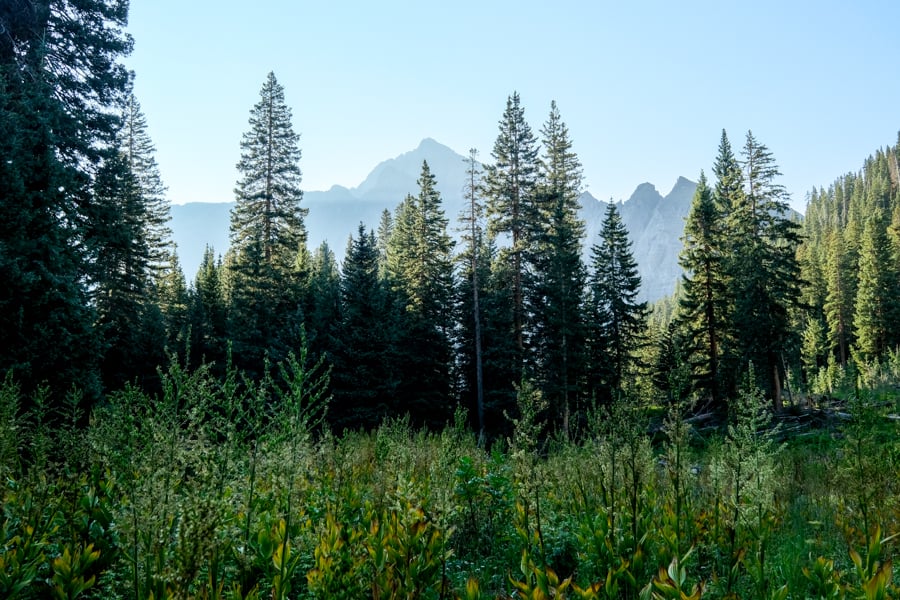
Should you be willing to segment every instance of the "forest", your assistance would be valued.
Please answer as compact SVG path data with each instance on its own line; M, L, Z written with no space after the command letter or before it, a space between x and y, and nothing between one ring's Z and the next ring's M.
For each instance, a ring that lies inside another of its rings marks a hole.
M0 12L0 496L0 598L216 598L531 598L888 598L900 596L892 567L900 525L900 143L875 150L859 167L810 192L804 217L791 213L774 154L749 131L735 147L725 131L710 144L710 172L702 171L682 239L683 278L670 297L651 305L638 301L640 278L616 204L608 204L600 238L583 261L585 225L577 216L583 170L556 102L535 132L515 91L500 108L496 141L485 164L469 151L464 215L446 215L430 166L423 162L417 188L384 213L377 231L353 223L341 265L327 244L307 248L299 140L284 89L273 72L265 76L242 139L228 251L220 257L210 247L197 274L183 274L168 226L169 204L145 118L122 60L131 51L127 0L10 1Z

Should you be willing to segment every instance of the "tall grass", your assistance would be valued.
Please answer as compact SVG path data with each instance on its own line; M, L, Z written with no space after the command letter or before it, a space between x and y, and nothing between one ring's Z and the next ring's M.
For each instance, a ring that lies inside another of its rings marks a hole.
M325 422L327 369L301 352L256 381L247 380L229 364L220 378L206 365L191 370L176 362L161 374L162 393L152 397L131 386L110 396L83 427L78 393L72 392L65 415L48 414L46 394L26 399L32 413L20 417L24 400L11 378L0 387L0 459L3 499L0 538L0 598L194 598L217 599L290 598L728 598L889 597L895 593L892 564L900 521L898 443L894 421L884 418L893 406L863 389L849 405L853 420L783 443L758 389L744 388L729 426L702 437L684 420L689 405L673 403L661 423L654 423L635 397L596 410L579 441L547 438L539 419L543 399L527 381L521 385L510 439L481 448L460 411L442 432L416 430L405 418L389 419L372 432L331 433Z

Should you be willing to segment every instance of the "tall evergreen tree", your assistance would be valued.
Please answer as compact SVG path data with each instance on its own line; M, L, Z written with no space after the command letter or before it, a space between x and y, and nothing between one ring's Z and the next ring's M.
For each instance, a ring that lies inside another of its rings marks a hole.
M252 108L249 123L250 129L244 133L241 145L241 158L236 167L242 176L236 188L236 203L231 215L231 243L239 257L247 247L258 245L261 255L259 259L266 268L276 271L289 272L293 270L298 252L307 240L303 220L307 211L299 205L302 201L299 137L293 130L290 109L285 103L283 86L278 83L274 74L270 72L260 92L260 101Z
M882 211L876 208L874 214L867 219L864 230L860 252L859 269L859 278L853 322L855 336L854 355L861 363L879 358L891 345L896 336L891 330L896 323L898 286L892 266L890 246Z
M314 354L330 356L334 353L335 338L341 317L341 287L340 270L336 261L335 254L324 240L312 254L309 274L307 307L305 312L307 320L307 332L310 349Z
M726 283L726 289L721 299L723 329L719 347L719 367L717 371L720 376L719 392L722 397L729 397L735 395L740 379L740 350L733 336L734 332L733 324L734 318L736 289L731 275L734 268L738 242L732 234L731 227L734 212L740 207L744 200L744 187L743 172L724 129L721 134L713 170L716 180L713 192L713 201L723 223L724 237L722 244L722 260Z
M393 374L393 343L394 317L391 313L384 282L380 277L377 243L374 233L365 231L364 225L360 222L356 238L350 237L341 275L341 316L333 358L332 387L335 396L328 415L338 427L375 427L387 416L396 412L396 379Z
M640 281L627 232L615 204L610 203L607 208L602 227L600 241L592 247L592 271L590 279L589 332L588 344L589 392L596 400L607 403L611 401L622 391L625 378L632 368L638 366L638 351L645 343L647 304L637 300L640 285Z
M290 110L284 101L284 89L270 72L260 91L260 100L251 110L248 130L242 137L240 162L236 165L241 176L236 188L236 202L231 214L230 228L233 275L232 279L233 331L238 356L252 364L260 365L263 352L268 351L276 361L299 343L303 319L302 304L304 279L299 268L306 244L304 217L307 211L299 205L302 201L299 137L293 130Z
M84 286L91 271L84 238L94 174L101 155L113 145L116 126L115 106L127 87L128 72L118 60L131 51L131 38L123 32L127 21L128 1L88 0L81 2L14 2L3 10L3 32L0 36L0 156L6 157L0 166L0 276L5 283L0 294L0 339L5 340L0 355L0 371L13 370L26 391L43 382L55 390L64 391L76 383L91 399L99 390L95 368L98 349L92 327L95 317Z
M518 395L517 384L521 381L523 374L519 359L520 355L515 338L511 333L514 329L513 313L510 309L513 303L511 264L499 258L500 253L494 237L488 232L481 255L486 264L480 266L485 272L483 292L480 296L483 324L483 361L485 404L485 427L489 437L498 436L504 439L511 434L509 416L518 415Z
M441 426L450 413L452 351L451 338L454 325L450 318L453 314L454 279L452 253L453 243L447 231L448 221L444 213L440 194L436 188L436 180L425 161L418 181L419 195L409 197L398 207L392 234L387 246L387 266L391 283L405 305L402 347L406 355L402 360L403 375L400 393L403 404L417 421Z
M113 150L98 172L95 182L89 222L85 238L86 245L90 250L94 286L92 295L97 312L99 333L103 344L102 359L102 375L104 383L113 390L134 377L148 374L140 367L148 362L142 336L144 332L144 319L147 315L150 280L148 276L149 247L142 233L143 213L139 186L124 156ZM156 364L148 364L150 375L155 370Z
M733 151L725 130L723 129L713 170L716 180L713 198L717 205L718 211L726 218L742 203L744 194L744 182L742 169Z
M135 96L132 92L126 99L122 111L122 123L117 138L119 151L123 156L135 181L141 197L142 223L142 234L148 249L148 271L154 284L162 270L166 267L173 249L172 234L169 224L171 218L168 200L165 195L166 189L162 181L155 157L155 147L149 135L147 121Z
M167 265L159 276L156 286L156 296L162 316L166 333L166 346L168 352L180 352L187 338L188 314L188 307L189 299L186 281L177 253L177 247L173 244L172 250L169 256Z
M156 367L165 361L164 340L153 329L163 327L156 289L167 259L173 250L168 227L169 209L154 156L155 150L147 132L146 121L133 95L129 95L121 108L121 127L117 133L115 146L108 150L94 180L94 198L87 210L85 246L90 252L93 274L93 289L104 346L103 377L107 385L116 388L133 377L155 378Z
M799 242L798 225L790 219L786 190L775 180L780 174L771 152L748 132L742 154L744 193L729 215L728 225L733 240L730 273L734 301L733 334L742 372L752 363L762 379L761 386L774 401L776 408L780 407L784 365L783 348L789 344L792 334L789 321L789 309L796 304L800 294L800 275L795 253Z
M196 365L201 362L216 363L219 368L223 368L227 353L228 319L222 260L216 258L213 247L207 246L189 294L189 314L188 319L191 333L190 358Z
M512 334L517 350L515 369L522 369L526 340L525 324L526 316L524 291L529 243L529 234L536 219L534 194L536 190L538 174L538 152L537 141L525 117L518 93L514 93L508 98L506 108L499 124L499 132L492 153L495 163L486 168L485 185L489 220L488 227L493 235L502 234L508 237L508 246L502 248L499 259L510 264L503 270L509 273L512 302L511 306L513 327Z
M466 202L460 220L462 227L462 240L465 246L460 258L462 265L460 302L461 310L462 374L468 391L474 391L476 420L480 440L484 439L485 434L484 403L484 377L483 362L481 288L488 274L489 265L484 262L485 248L482 223L484 210L481 200L482 170L477 159L478 151L472 148L466 160L466 182L464 192ZM466 332L471 332L471 336L467 336ZM472 360L465 360L469 355Z
M585 226L579 217L582 177L581 164L573 150L567 127L561 119L557 106L553 101L549 116L541 131L544 152L540 165L540 182L536 198L537 219L531 224L530 276L526 280L526 306L532 324L531 343L535 356L536 373L556 424L568 434L573 410L577 409L576 403L579 379L583 371L585 331L584 316L584 293L587 276L581 257Z
M379 264L379 272L382 277L387 277L387 245L393 233L394 223L394 218L392 212L385 208L382 212L378 228L376 232L377 245Z
M728 310L728 294L725 256L726 240L720 204L715 201L705 175L701 173L684 230L682 251L679 262L684 271L681 294L676 320L690 342L688 359L691 365L695 388L708 395L714 409L724 410L724 399L720 390L721 347L725 329Z
M835 228L829 237L827 260L825 268L826 288L826 299L823 307L827 325L827 339L830 350L836 357L840 365L846 365L849 355L849 349L853 340L852 335L853 310L855 295L853 288L851 270L856 268L851 263L852 257L846 251L841 228Z

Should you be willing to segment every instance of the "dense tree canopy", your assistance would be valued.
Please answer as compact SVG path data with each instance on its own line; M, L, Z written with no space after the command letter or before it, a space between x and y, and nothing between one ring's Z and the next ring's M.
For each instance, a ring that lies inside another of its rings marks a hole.
M327 243L309 251L300 165L301 149L283 87L269 72L242 136L229 249L221 257L208 248L199 271L185 278L168 227L168 202L148 127L121 59L130 51L126 0L9 1L0 10L0 196L0 340L0 365L30 392L45 385L56 393L78 385L92 401L129 383L153 390L160 383L157 369L171 357L222 376L235 365L252 382L278 379L270 367L303 348L331 366L332 425L373 428L386 417L408 413L415 423L438 427L450 419L457 404L473 409L472 421L487 440L510 434L527 399L542 431L579 435L594 401L695 397L723 414L733 407L744 374L750 372L776 408L793 381L809 390L825 390L847 365L869 374L900 344L900 170L897 145L876 151L860 169L810 193L805 219L791 213L773 153L750 132L736 153L723 130L708 181L702 173L684 229L681 286L652 310L639 300L640 280L628 233L615 204L608 204L598 237L586 240L587 224L581 221L582 166L556 102L536 137L518 92L508 96L488 164L481 165L474 150L467 160L466 210L457 226L444 212L437 174L424 162L416 187L386 205L376 233L361 226L351 237L341 265Z
M95 314L86 285L93 273L85 228L91 214L93 179L101 159L113 148L119 119L116 108L126 92L129 75L119 60L131 50L131 38L124 33L128 1L94 0L78 2L62 1L47 3L15 2L4 4L0 56L0 162L0 274L4 283L0 298L0 337L5 341L0 356L0 370L11 369L28 390L43 382L55 389L65 389L76 383L92 395L99 391L97 369L101 346L94 328ZM119 183L107 180L107 191Z

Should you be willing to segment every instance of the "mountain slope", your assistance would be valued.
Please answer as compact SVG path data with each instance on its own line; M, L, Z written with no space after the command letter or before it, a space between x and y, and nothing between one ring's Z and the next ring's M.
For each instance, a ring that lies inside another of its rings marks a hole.
M305 192L302 204L309 209L306 224L309 236L308 243L311 250L326 241L340 262L345 254L347 241L362 221L367 228L377 229L383 210L393 210L407 194L416 194L423 160L427 162L438 183L452 234L456 234L458 217L462 210L466 166L464 157L431 139L424 139L416 149L380 163L355 189L335 186L328 190ZM619 204L619 210L630 236L642 279L641 298L652 301L672 293L681 271L677 262L684 223L696 185L680 177L670 192L664 197L649 183L640 184L628 200ZM172 228L184 272L189 282L194 279L206 245L211 244L219 256L226 251L228 244L229 212L234 203L192 203L172 206ZM587 234L584 244L584 256L589 265L591 247L597 240L607 204L586 192L582 195L580 216L585 221Z

